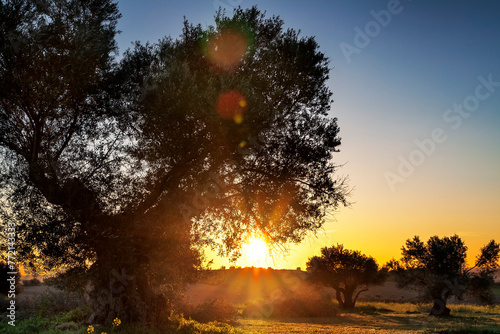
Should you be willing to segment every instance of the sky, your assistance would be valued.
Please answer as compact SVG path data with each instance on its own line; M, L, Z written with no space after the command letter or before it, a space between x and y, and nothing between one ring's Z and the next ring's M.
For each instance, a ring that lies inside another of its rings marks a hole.
M246 8L256 5L270 16L280 16L288 27L301 31L302 36L314 36L321 50L330 60L331 73L328 84L333 93L331 117L337 117L342 139L341 151L333 157L336 164L343 165L338 171L338 176L349 176L351 207L342 208L326 221L323 229L315 236L307 237L301 244L292 246L286 257L278 256L256 262L247 256L239 260L236 265L272 266L276 268L304 268L308 258L319 254L321 248L339 243L374 257L381 265L392 258L399 258L404 241L418 234L424 241L435 234L441 237L458 234L469 248L469 263L473 262L480 248L492 239L500 240L500 4L496 1L349 1L329 1L175 0L120 0L118 5L122 15L118 27L121 32L117 39L120 52L126 51L133 41L154 42L166 35L176 38L180 36L184 15L190 22L207 27L214 24L213 17L219 5L231 13L235 6ZM230 264L210 253L216 267Z

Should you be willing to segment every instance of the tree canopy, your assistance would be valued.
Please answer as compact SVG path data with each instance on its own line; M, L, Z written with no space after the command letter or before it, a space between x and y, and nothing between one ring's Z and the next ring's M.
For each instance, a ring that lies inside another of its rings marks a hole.
M370 285L380 285L384 283L386 278L386 269L379 270L377 263L373 258L365 255L358 251L345 249L340 243L335 246L321 248L321 256L315 256L308 259L307 266L307 270L310 276L311 280L325 284L334 288L336 293L336 298L340 306L345 309L354 308L357 299L362 292L367 291Z
M417 235L412 239L408 239L402 249L402 257L400 261L392 260L386 265L397 273L398 283L401 287L414 286L423 290L424 296L434 301L434 305L431 311L431 315L449 315L450 310L446 306L447 301L452 295L460 299L466 292L484 302L491 302L493 296L491 292L494 271L497 267L500 254L500 245L493 240L483 247L475 262L474 266L469 268L466 265L466 256L467 248L459 236L455 235L451 237L443 237L433 236L424 244Z
M110 319L120 311L123 317L138 317L139 303L146 309L157 301L160 286L173 288L175 282L186 281L200 264L200 247L209 245L219 250L221 255L237 257L243 241L252 234L260 233L273 243L298 242L309 232L320 228L328 211L347 204L344 180L333 177L337 168L332 159L340 144L337 120L328 116L332 94L327 86L328 60L312 37L302 37L293 29L284 30L280 17L267 18L256 8L235 10L231 17L221 10L215 15L215 25L206 29L186 21L180 39L165 38L156 44L137 44L117 62L115 37L119 12L116 4L109 0L55 1L8 0L0 2L0 133L2 222L15 221L18 226L18 251L24 261L33 264L41 258L51 267L63 266L67 272L93 278L95 294L111 285L119 271L128 279L117 293L111 288L110 299L123 297L119 303L106 302L96 306Z

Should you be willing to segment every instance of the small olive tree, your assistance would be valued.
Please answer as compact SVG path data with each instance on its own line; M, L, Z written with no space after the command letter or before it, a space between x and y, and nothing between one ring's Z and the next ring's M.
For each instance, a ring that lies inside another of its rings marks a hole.
M373 285L380 285L384 283L387 276L387 270L384 268L379 270L377 263L373 258L356 251L345 249L342 244L335 246L321 248L321 256L315 256L308 259L307 266L307 270L312 280L333 287L336 292L336 298L341 308L346 309L352 309L361 293L368 290L368 286Z
M402 257L399 261L391 260L385 265L396 273L397 281L400 287L414 286L423 290L425 298L435 301L429 314L439 316L446 316L450 314L450 309L446 307L447 300L453 296L460 298L466 293L486 303L490 303L494 300L491 288L494 282L493 278L494 272L498 265L500 245L493 240L482 248L473 267L467 269L466 262L466 254L467 248L459 235L440 238L436 236L431 237L426 243L422 242L418 236L407 240L405 246L402 247Z

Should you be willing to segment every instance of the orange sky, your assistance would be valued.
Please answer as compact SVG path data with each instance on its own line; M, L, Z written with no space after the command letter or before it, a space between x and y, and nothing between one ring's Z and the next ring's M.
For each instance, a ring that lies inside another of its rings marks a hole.
M342 208L335 215L335 220L330 218L316 237L310 236L300 244L293 246L285 259L279 256L273 261L269 258L257 264L244 256L234 265L241 266L256 266L294 269L298 267L305 268L305 263L310 256L319 255L320 248L338 243L344 244L346 248L358 250L375 258L380 265L394 257L398 259L400 255L400 250L406 239L418 235L425 241L432 235L447 236L457 234L463 239L468 249L468 262L473 262L481 247L492 239L500 242L500 227L499 223L500 211L500 196L498 191L499 177L490 180L489 184L482 182L483 186L479 189L476 185L484 175L477 172L478 167L472 168L473 162L455 170L446 164L446 156L440 156L430 162L428 166L408 180L403 186L394 193L386 186L384 178L370 179L370 173L366 173L363 168L351 168L350 174L351 184L355 187L351 198L354 203L348 208ZM231 265L227 260L214 257L214 268ZM435 170L436 166L440 166L438 174ZM456 182L458 178L465 181Z

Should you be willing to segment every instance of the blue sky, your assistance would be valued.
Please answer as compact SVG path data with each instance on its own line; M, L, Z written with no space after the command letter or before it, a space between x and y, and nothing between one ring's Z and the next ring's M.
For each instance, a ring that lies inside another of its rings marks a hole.
M328 221L319 239L310 238L302 245L294 247L286 261L277 260L276 267L304 266L306 258L317 253L320 247L339 242L350 248L358 249L383 261L399 256L399 249L407 238L417 234L425 238L437 234L441 236L457 233L462 236L473 255L491 238L500 238L500 2L494 1L321 1L252 1L248 0L164 1L160 0L128 1L121 0L118 5L123 16L119 23L119 46L122 53L135 40L155 42L166 34L176 38L181 34L183 15L191 22L205 26L213 24L213 17L219 5L231 10L234 4L245 8L256 5L270 15L279 15L288 27L301 30L304 36L315 36L320 48L331 60L331 77L329 84L334 94L331 115L338 118L343 142L335 162L346 165L339 171L339 175L350 175L353 206L336 214L336 219ZM435 129L441 129L441 139L427 155L415 142L428 143ZM398 172L402 159L408 162L413 158L412 172L403 177ZM383 25L377 22L373 13L390 13L390 21ZM469 105L463 116L449 110L465 103ZM345 45L357 47L357 52L345 57ZM357 31L367 34L369 41L360 37ZM484 97L480 100L475 96L479 85L479 93Z

